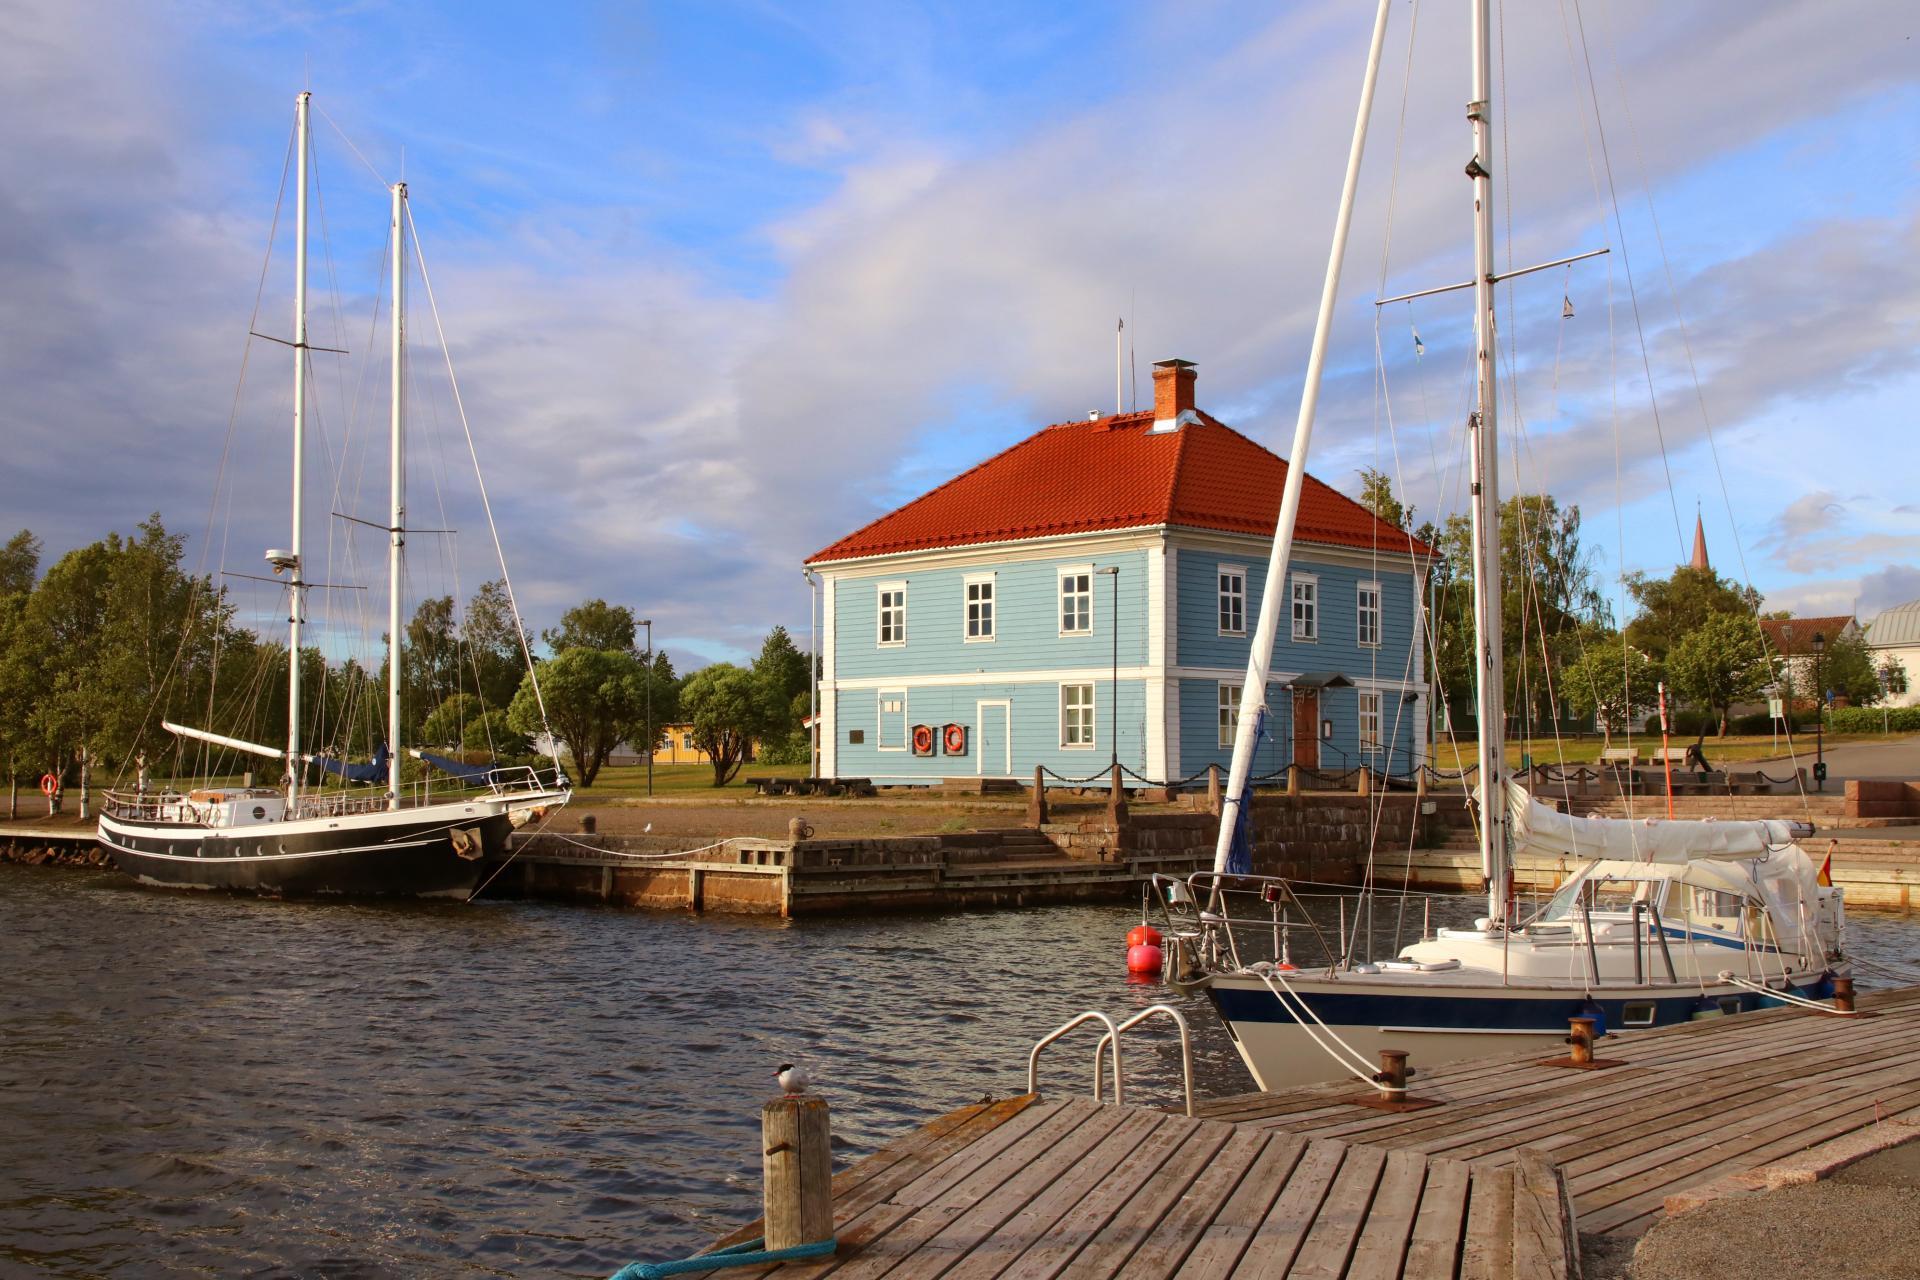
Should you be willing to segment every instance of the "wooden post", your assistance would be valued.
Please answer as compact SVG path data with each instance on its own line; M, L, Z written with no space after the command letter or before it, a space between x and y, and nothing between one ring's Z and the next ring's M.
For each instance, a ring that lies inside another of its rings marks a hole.
M830 1111L825 1099L810 1095L789 1095L769 1100L763 1108L763 1206L766 1250L787 1249L828 1239L834 1235L831 1183Z
M1371 792L1371 768L1363 762L1359 767L1357 782L1357 794L1362 797L1368 797Z
M1112 778L1108 804L1108 821L1117 829L1128 821L1128 809L1122 779L1121 765L1115 764L1111 771Z
M1048 811L1045 786L1044 767L1037 765L1034 770L1033 782L1028 801L1026 825L1038 829L1044 826L1048 820Z
M1287 780L1287 795L1292 796L1298 795L1300 791L1300 778L1301 770L1298 764L1289 765Z
M1217 817L1223 813L1223 795L1220 766L1215 763L1208 766L1208 780L1207 803L1208 812Z

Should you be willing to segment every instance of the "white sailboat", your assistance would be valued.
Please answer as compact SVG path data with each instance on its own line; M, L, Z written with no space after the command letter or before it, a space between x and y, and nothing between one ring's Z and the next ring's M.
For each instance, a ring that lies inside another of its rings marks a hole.
M466 896L479 880L483 858L504 855L508 833L535 813L567 802L571 788L556 759L550 771L526 766L474 768L433 757L448 775L438 784L402 785L400 753L383 745L369 765L350 765L304 750L302 731L301 653L308 590L303 551L303 476L308 380L307 245L311 94L302 92L296 103L296 155L292 528L290 546L265 553L275 577L285 576L288 601L288 721L285 748L164 721L169 733L230 751L280 761L286 771L279 787L229 786L107 794L97 838L120 869L152 884L295 895L329 893L356 895ZM406 536L403 368L407 187L397 182L390 187L392 247L390 462L388 541L387 720L389 736L401 725L402 559ZM313 765L370 789L303 793L302 779Z
M1260 1088L1272 1089L1363 1072L1381 1048L1405 1049L1417 1064L1532 1047L1548 1053L1562 1046L1572 1017L1593 1017L1605 1032L1625 1033L1784 1002L1824 1000L1845 968L1843 893L1825 883L1796 839L1808 830L1787 822L1617 820L1570 817L1536 801L1505 766L1494 287L1500 280L1578 258L1497 274L1493 256L1493 144L1488 0L1472 0L1472 161L1476 391L1469 423L1472 461L1471 514L1478 727L1478 832L1487 892L1486 913L1469 928L1442 928L1377 964L1353 958L1344 938L1325 967L1301 969L1289 964L1288 936L1303 925L1290 908L1299 901L1284 880L1235 873L1236 836L1243 841L1253 760L1282 592L1265 592L1249 663L1213 873L1156 884L1170 917L1169 974L1178 987L1206 992ZM1284 583L1313 420L1389 7L1381 0L1266 583ZM1547 907L1524 920L1513 893L1513 865L1521 852L1568 859L1572 872Z

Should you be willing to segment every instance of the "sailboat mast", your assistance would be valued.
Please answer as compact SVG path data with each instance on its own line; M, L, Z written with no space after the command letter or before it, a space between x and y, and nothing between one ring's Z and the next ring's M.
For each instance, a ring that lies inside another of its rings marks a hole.
M301 766L301 636L305 586L302 560L304 428L305 424L307 345L307 267L310 92L298 94L296 113L296 148L297 154L294 336L293 447L289 602L289 665L288 686L287 804L290 817L298 801Z
M400 809L402 679L401 664L401 584L405 515L404 460L403 434L404 266L406 183L393 184L391 223L392 255L391 308L390 479L388 666L388 700L389 774L387 782L388 809Z
M1482 785L1481 858L1488 891L1488 916L1497 923L1507 920L1511 873L1508 861L1508 835L1499 486L1498 482L1496 348L1493 242L1493 151L1489 0L1472 0L1472 99L1467 107L1475 155L1468 169L1474 198L1474 293L1477 366L1476 407L1471 423L1472 443L1471 527L1477 675L1478 770Z

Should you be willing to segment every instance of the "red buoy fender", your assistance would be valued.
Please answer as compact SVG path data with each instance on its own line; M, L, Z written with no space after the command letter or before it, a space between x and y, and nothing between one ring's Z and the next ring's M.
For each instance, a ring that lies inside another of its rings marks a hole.
M1162 950L1157 946L1139 944L1130 947L1127 954L1127 967L1130 973L1158 973L1162 965Z
M1156 928L1143 923L1131 929L1127 935L1127 943L1130 948L1134 946L1143 945L1158 947L1162 944L1162 936Z
M53 773L46 773L40 781L40 788L45 796L52 797L59 788L59 779Z

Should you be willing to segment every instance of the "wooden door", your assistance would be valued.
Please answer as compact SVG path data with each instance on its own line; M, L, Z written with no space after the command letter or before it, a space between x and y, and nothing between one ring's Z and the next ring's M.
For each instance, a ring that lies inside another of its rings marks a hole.
M1293 727L1293 763L1304 768L1317 770L1320 766L1318 747L1319 718L1317 689L1294 689L1292 709Z

